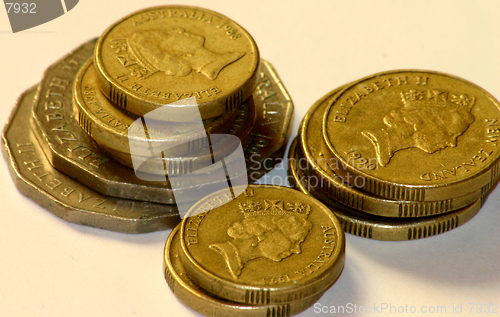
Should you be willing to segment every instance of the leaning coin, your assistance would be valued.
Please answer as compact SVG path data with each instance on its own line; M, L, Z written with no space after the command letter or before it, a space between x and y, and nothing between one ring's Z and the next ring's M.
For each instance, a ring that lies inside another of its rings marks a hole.
M345 180L333 172L328 164L334 164L338 161L327 161L323 149L323 140L321 130L323 115L327 107L338 94L342 87L329 93L316 102L306 114L301 123L298 134L299 151L301 158L297 163L308 177L308 184L322 191L331 198L349 207L374 215L386 217L419 217L440 214L464 207L474 202L488 191L493 182L487 184L471 193L446 200L432 201L402 201L386 199L362 191L364 177L348 175L353 177Z
M380 73L364 78L344 89L329 105L323 118L323 137L327 147L324 152L328 160L336 160L339 164L333 164L333 169L344 179L348 174L366 179L361 189L379 196L395 200L424 201L446 200L468 194L491 182L498 175L500 151L497 140L500 136L500 104L488 93L481 88L465 80L449 75L430 71L403 70Z
M170 288L178 299L186 305L196 311L206 316L229 317L239 316L244 317L263 316L261 317L278 316L292 316L301 312L314 304L323 295L323 291L314 295L297 301L284 304L270 305L244 305L240 303L231 302L215 296L201 288L193 282L184 268L179 257L180 249L180 242L179 225L170 234L165 245L164 256L164 270L165 278Z
M209 153L208 144L206 134L213 133L224 133L229 129L237 114L237 107L220 117L205 124L198 122L175 123L158 121L136 116L117 107L101 93L98 87L92 58L90 58L77 73L74 83L75 110L79 123L85 130L99 145L119 153L129 154L129 158L137 153L150 152L154 149L162 149L165 156L172 157L178 157L201 150Z
M338 278L344 266L345 239L344 234L337 219L326 206L310 196L286 187L266 185L249 185L246 189L239 187L233 187L233 192L242 194L234 200L226 191L220 191L203 198L192 207L188 213L191 217L184 218L181 224L181 247L180 258L188 274L195 283L209 292L231 301L255 305L281 304L303 299L322 292Z
M341 223L343 230L347 233L358 236L377 240L396 241L411 240L425 238L446 232L464 224L477 214L486 199L486 194L470 205L461 209L441 215L411 219L393 218L395 219L374 216L360 212L345 206L330 198L321 191L316 189L308 184L308 179L297 165L297 161L301 158L296 154L297 144L296 139L290 148L289 157L289 172L290 176L289 180L293 186L302 192L311 195L328 206L336 215Z
M217 117L235 108L251 95L258 79L259 61L259 54L257 46L249 33L235 22L220 14L203 8L171 5L154 7L135 12L121 19L107 29L98 40L95 52L95 64L100 87L104 94L115 103L134 114L141 116L161 106L167 106L174 101L190 97L196 98L202 119ZM181 114L169 116L169 121L185 122L192 119Z
M102 195L82 184L77 180L62 173L51 166L32 132L25 124L30 120L33 102L36 94L36 88L33 87L21 95L4 130L2 137L4 155L8 162L13 180L18 189L25 195L60 218L70 222L108 230L129 233L142 233L168 229L174 227L180 220L176 206L132 200L119 199Z

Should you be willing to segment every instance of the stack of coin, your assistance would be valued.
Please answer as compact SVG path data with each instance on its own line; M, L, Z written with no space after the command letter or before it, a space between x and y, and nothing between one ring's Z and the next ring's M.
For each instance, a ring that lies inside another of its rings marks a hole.
M312 106L301 123L296 140L289 151L289 171L293 184L304 192L309 192L329 206L341 220L345 232L364 237L382 240L410 240L428 237L451 230L471 219L479 210L489 190L498 179L500 149L498 149L500 105L492 96L479 87L465 80L445 74L429 71L404 70L386 72L372 75L334 90L323 97Z
M260 58L256 44L248 32L224 15L202 8L182 6L161 6L138 11L120 20L107 29L98 40L88 41L48 68L39 85L25 92L20 98L4 131L4 153L10 162L12 175L18 188L25 194L55 214L71 222L117 231L135 233L171 229L180 221L179 207L192 205L205 190L214 191L240 183L254 182L281 161L293 111L293 103L272 66ZM23 125L31 121L31 130Z
M295 315L313 305L341 274L345 259L345 238L339 221L326 206L309 195L302 194L290 188L266 185L250 185L246 188L233 187L235 191L242 191L241 195L235 199L226 191L217 192L202 199L190 209L189 214L170 235L166 243L164 257L165 277L174 294L187 306L207 316L288 316Z

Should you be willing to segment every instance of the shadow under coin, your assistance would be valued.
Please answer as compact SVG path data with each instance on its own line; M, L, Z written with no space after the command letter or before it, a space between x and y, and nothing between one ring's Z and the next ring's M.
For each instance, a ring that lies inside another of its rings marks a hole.
M364 303L363 298L359 297L360 293L358 289L364 287L357 282L366 278L360 275L360 270L356 269L356 264L347 254L345 265L343 271L337 280L323 295L313 306L302 312L299 316L314 316L320 314L320 315L329 316L336 315L343 316L342 309L346 314L349 310L350 304L357 303Z
M495 195L490 195L478 214L468 222L461 226L448 232L424 239L400 242L370 240L357 237L347 240L349 250L363 254L395 271L400 271L408 275L413 275L424 279L463 286L470 285L500 283L500 272L498 265L500 258L500 229L500 215L497 211L500 207L500 198Z

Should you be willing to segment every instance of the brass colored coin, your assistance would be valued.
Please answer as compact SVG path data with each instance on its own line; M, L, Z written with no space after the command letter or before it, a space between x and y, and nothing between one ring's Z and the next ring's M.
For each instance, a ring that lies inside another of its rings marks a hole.
M260 58L257 46L249 33L235 22L220 14L203 8L171 5L148 8L135 12L121 19L107 29L98 40L95 53L95 62L100 88L108 98L128 111L141 116L157 108L188 97L196 97L202 119L217 117L235 108L252 94L258 79ZM191 119L181 115L169 117L170 121L185 122Z
M181 247L180 258L187 273L196 284L213 294L231 301L255 305L282 304L300 300L324 291L339 277L344 265L345 236L338 221L328 208L311 196L302 194L290 188L267 185L249 185L240 196L232 200L232 196L223 190L202 199L192 206L188 214L193 216L184 218L181 224ZM233 187L234 193L241 192L242 188Z
M165 277L169 286L177 298L182 302L189 307L205 316L230 317L238 316L243 317L247 317L260 316L264 317L275 316L293 316L303 311L314 304L323 295L323 291L314 295L297 301L284 304L270 305L246 305L239 303L231 302L215 296L202 289L191 280L183 266L179 257L180 247L180 242L179 225L170 234L166 242L164 254Z
M244 150L252 140L251 131L255 125L256 115L256 108L252 96L237 108L237 114L228 131L228 134L234 135L236 138L221 134L213 134L209 135L210 143L203 146L199 150L184 156L176 157L166 157L156 156L152 158L145 156L135 156L145 161L140 167L141 171L148 173L163 175L173 175L197 173L197 171L212 164L214 160L216 161L228 156L235 151L241 143ZM134 168L132 159L130 153L123 153L107 147L101 144L101 148L112 158L120 163L132 168Z
M170 204L175 203L172 187L181 190L202 188L208 186L227 186L227 182L220 183L220 179L212 174L198 175L185 175L173 178L172 183L164 181L143 181L136 176L133 170L111 159L78 124L72 109L72 96L71 89L73 81L81 65L92 56L95 45L95 39L82 45L49 67L44 74L36 101L33 106L33 129L50 162L54 167L103 195L129 199L138 199L146 201ZM293 104L277 74L269 63L262 61L262 67L258 86L253 95L255 102L257 115L252 142L245 151L245 157L247 161L248 181L253 182L269 171L282 160L286 138L293 112Z
M326 145L325 156L336 173L345 179L349 173L352 177L359 176L366 180L362 189L379 196L395 200L424 201L439 201L465 195L477 190L494 180L498 176L500 151L498 140L500 133L500 105L491 95L479 87L465 80L445 74L430 71L402 70L381 73L364 78L344 89L330 104L325 113L323 123L323 135Z
M294 106L290 97L276 71L270 63L261 59L261 71L259 81L253 95L257 108L257 117L254 130L252 132L254 137L251 143L246 150L246 162L250 181L255 181L271 170L275 165L280 163L285 153L287 141L290 133L290 124L293 118Z
M255 101L253 95L245 101L240 106L238 110L237 115L233 123L227 133L236 136L240 139L243 149L245 149L249 146L253 139L252 131L254 130L257 118L257 114L256 112L257 108L256 103L260 103L259 109L263 109L263 103L261 99Z
M333 172L328 166L323 152L324 148L322 135L321 131L323 116L327 107L337 96L343 87L340 87L324 96L313 105L302 120L298 133L298 150L301 158L298 163L300 167L308 177L308 184L322 191L331 198L351 208L371 214L386 217L420 217L441 214L470 205L486 193L497 178L492 182L485 185L481 188L463 196L455 197L442 201L403 201L384 199L360 190L363 186L364 177L354 177L353 186Z
M396 241L411 240L429 237L446 232L464 224L477 214L486 199L486 194L472 204L459 210L440 215L420 218L408 219L379 217L360 212L345 206L330 198L321 191L314 188L308 184L307 177L296 164L301 157L297 155L297 142L295 139L289 150L289 168L290 180L293 186L302 192L311 195L328 206L335 214L338 217L343 229L346 233L377 240Z
M237 108L230 110L222 116L203 125L199 122L193 122L177 123L148 120L146 130L143 124L139 125L140 131L135 132L137 125L133 125L140 117L124 111L115 105L101 93L98 87L92 57L82 67L77 74L74 85L75 110L79 123L84 129L98 144L115 152L123 153L126 158L119 163L131 162L127 166L133 168L131 161L131 147L136 148L135 153L151 153L150 148L169 148L163 151L165 156L172 157L180 157L201 150L209 153L206 134L213 133L224 133L229 129L237 114Z
M21 95L2 134L4 156L8 161L12 177L17 188L25 195L60 218L73 223L114 231L129 233L142 233L169 229L175 226L180 220L176 207L171 205L158 204L140 201L119 199L102 195L82 184L77 180L62 173L52 167L32 132L25 124L31 119L33 102L37 93L35 86Z

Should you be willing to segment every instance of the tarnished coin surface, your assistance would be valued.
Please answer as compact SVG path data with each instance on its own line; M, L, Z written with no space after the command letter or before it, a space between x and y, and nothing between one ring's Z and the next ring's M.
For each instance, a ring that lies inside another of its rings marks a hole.
M420 217L440 214L461 208L473 203L489 190L493 182L487 184L477 190L465 195L451 198L446 200L430 201L409 201L385 199L366 192L362 190L365 179L357 175L347 175L345 180L332 171L324 154L323 140L321 130L323 115L328 106L343 87L339 87L321 98L313 105L302 120L298 133L298 141L300 159L297 163L299 167L307 176L309 185L322 191L331 198L351 208L371 214L386 217Z
M37 100L33 107L33 128L51 164L61 171L102 194L109 196L132 199L171 204L175 203L173 190L195 189L219 184L221 180L210 173L195 176L185 175L177 177L170 182L164 181L145 181L138 178L133 170L111 159L80 126L72 111L72 83L79 69L93 54L95 41L88 41L49 67L44 74L41 82ZM253 182L272 169L282 159L293 110L293 104L276 72L268 62L263 61L258 85L253 94L256 108L256 119L251 142L246 149L245 154L249 182ZM228 186L225 181L221 186Z
M472 192L491 182L498 174L500 151L498 140L500 133L500 105L491 95L479 87L463 79L437 72L413 70L404 70L380 73L361 79L343 90L329 105L323 120L323 136L328 149L324 151L334 170L343 178L348 174L362 177L366 180L362 189L376 195L395 200L424 201L446 200Z
M102 195L52 167L32 132L26 124L31 118L33 102L36 94L36 88L33 87L21 95L4 130L2 137L4 145L3 149L4 155L9 163L10 171L16 187L25 195L60 218L73 223L114 231L129 233L142 233L173 228L180 220L176 206L132 200L119 199Z
M301 312L314 304L323 295L323 291L314 295L297 301L284 304L270 305L246 305L239 303L228 301L213 295L201 288L193 282L182 265L179 255L180 249L179 225L171 233L168 238L165 246L164 255L165 277L169 286L177 298L186 305L192 309L206 316L229 317L239 316L244 317L263 316L261 317L278 316L292 316Z
M419 239L429 237L446 232L464 224L477 214L486 199L486 194L470 205L455 211L440 215L412 219L408 219L379 217L360 212L345 206L327 196L320 190L316 189L308 184L308 179L296 162L300 161L300 157L297 153L297 142L295 139L289 150L289 168L290 180L293 186L302 192L311 195L328 206L335 214L338 217L344 231L347 233L370 239L392 241L398 241Z
M232 200L230 195L222 191L209 195L193 205L188 213L195 216L184 218L181 224L181 248L180 257L187 273L196 284L213 294L232 301L248 304L266 304L285 303L300 300L314 295L325 290L339 277L344 265L345 239L344 234L337 219L327 207L309 195L305 195L290 188L267 185L250 185L238 198Z
M120 106L137 115L143 115L159 107L184 98L195 97L202 119L213 118L233 109L249 97L255 88L258 79L260 58L257 46L249 33L235 22L220 14L203 8L171 5L148 8L135 12L121 19L107 29L98 40L95 52L95 64L101 89L107 97ZM170 116L169 121L190 122L192 119L181 114Z
M99 89L92 58L90 58L77 73L74 83L75 113L81 126L102 147L118 153L123 153L124 158L119 162L133 168L130 156L139 153L143 154L151 152L151 148L161 148L164 155L170 158L176 158L204 150L209 154L207 134L216 133L224 133L229 129L237 114L237 107L215 119L205 120L209 122L187 122L181 123L156 121L151 119L144 121L138 116L122 110L105 97ZM140 124L136 124L137 120L141 120Z

